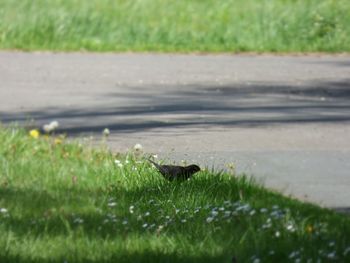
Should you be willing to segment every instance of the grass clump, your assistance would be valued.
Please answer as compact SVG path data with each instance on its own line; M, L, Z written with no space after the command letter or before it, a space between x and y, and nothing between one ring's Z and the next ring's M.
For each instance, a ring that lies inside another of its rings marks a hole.
M30 135L24 130L12 128L0 128L0 262L230 262L234 259L240 262L311 262L336 260L342 262L350 261L350 219L346 216L286 198L257 186L245 177L205 171L196 174L191 180L181 183L165 181L143 157L132 152L124 155L115 154L105 149L95 149L78 142L65 142L63 137L52 136L48 137Z
M249 0L245 1L235 0L216 1L204 0L179 1L145 0L141 1L105 0L78 1L74 0L23 0L19 1L9 0L1 0L0 5L0 48L5 49L40 50L80 50L103 51L144 51L189 52L193 51L212 52L224 51L229 52L249 51L266 52L316 52L320 51L329 52L350 51L350 2L346 0Z

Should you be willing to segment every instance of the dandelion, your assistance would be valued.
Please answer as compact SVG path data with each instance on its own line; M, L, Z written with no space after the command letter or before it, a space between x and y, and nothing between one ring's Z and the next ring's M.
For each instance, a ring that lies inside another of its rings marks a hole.
M110 134L110 130L107 128L106 127L103 131L103 136L108 137Z
M42 129L43 127L43 129L46 133L50 133L57 129L59 126L59 125L58 121L53 121L48 124L43 125Z
M29 135L33 138L35 139L39 138L40 134L40 133L37 129L33 129L29 131Z
M143 149L142 145L138 143L134 145L134 151L139 152L141 152Z
M55 138L54 143L55 145L59 145L62 144L62 139L58 138Z

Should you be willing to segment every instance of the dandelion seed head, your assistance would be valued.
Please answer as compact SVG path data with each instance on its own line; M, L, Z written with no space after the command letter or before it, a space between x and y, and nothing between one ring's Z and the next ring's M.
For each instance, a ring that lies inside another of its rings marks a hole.
M110 134L110 130L107 128L106 127L103 131L103 136L108 137Z
M134 151L139 152L141 152L143 149L142 145L138 143L134 145Z

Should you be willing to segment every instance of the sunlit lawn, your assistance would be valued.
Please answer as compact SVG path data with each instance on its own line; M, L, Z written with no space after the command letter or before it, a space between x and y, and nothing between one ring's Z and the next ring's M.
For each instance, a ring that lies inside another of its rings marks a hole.
M305 52L316 51L335 52L350 51L350 0L225 0L221 1L201 0L179 0L175 1L153 0L132 1L118 0L19 0L0 0L0 48L5 49L40 50L80 50L103 51L145 51L188 52L196 51L211 52L237 52L241 51L274 52Z
M205 171L201 172L188 181L181 183L165 181L145 159L144 154L139 151L126 154L115 154L102 147L98 149L92 148L82 139L69 143L61 136L30 136L27 131L15 128L0 128L0 262L228 262L261 262L350 262L350 220L348 216L292 200L258 186L243 176Z

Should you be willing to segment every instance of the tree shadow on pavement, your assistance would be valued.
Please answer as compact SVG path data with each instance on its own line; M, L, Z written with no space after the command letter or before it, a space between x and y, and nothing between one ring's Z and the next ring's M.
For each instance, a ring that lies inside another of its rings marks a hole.
M350 121L350 78L335 82L325 82L315 81L301 85L280 85L268 83L258 83L223 85L212 85L200 84L155 86L157 85L129 86L118 88L116 92L96 95L97 106L89 107L73 107L41 108L36 110L23 112L0 112L0 120L5 124L15 122L32 125L27 121L34 118L36 125L41 125L54 119L61 122L61 132L66 132L71 135L89 132L99 132L107 127L115 132L138 132L156 128L193 127L251 127L269 125L300 124L313 123L341 123ZM124 101L123 106L118 106L120 101Z

